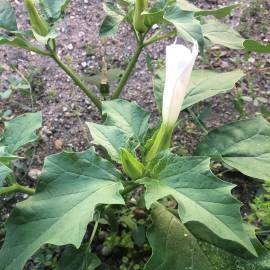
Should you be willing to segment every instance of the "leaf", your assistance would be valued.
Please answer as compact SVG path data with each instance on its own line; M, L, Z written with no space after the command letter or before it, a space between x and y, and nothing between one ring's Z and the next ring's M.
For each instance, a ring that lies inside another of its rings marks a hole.
M10 153L14 153L18 149L26 144L30 143L35 141L38 137L35 132L35 131L41 127L42 121L42 115L40 111L35 113L27 113L16 118L10 121L5 123L5 128L3 138L0 142L0 146L6 146L6 151Z
M26 50L30 50L28 42L21 37L19 36L9 36L0 33L0 45L4 45L13 46L26 49Z
M192 43L193 43L195 39L198 43L202 52L204 45L204 40L201 26L199 21L195 19L194 14L194 12L186 11L182 10L176 3L175 5L167 7L165 11L164 18L165 19L169 22L173 24L176 28L179 36Z
M193 70L190 82L188 87L186 96L182 106L182 110L183 110L201 101L214 96L218 94L226 92L232 89L237 81L238 81L245 75L241 70L237 70L229 72L220 73L208 70ZM158 70L154 76L154 93L158 107L161 112L163 93L165 82L165 69L163 68Z
M150 259L143 270L178 270L182 269L203 270L214 270L207 258L200 248L197 241L193 236L177 218L164 207L161 205L154 205L151 215L153 223L147 234L148 239L153 251Z
M197 7L193 4L186 0L177 0L177 3L182 10L196 12L201 10L201 9Z
M199 155L208 156L214 159L218 160L222 159L226 164L238 170L244 174L249 176L267 181L270 181L270 125L261 115L252 119L237 121L216 129L210 132L198 146L194 154Z
M244 42L244 46L247 51L252 52L266 53L270 53L270 43L264 44L262 44L254 40L245 40Z
M123 74L124 70L117 68L116 69L112 69L108 70L107 77L108 75L108 80L109 84L110 84L120 79ZM99 74L91 76L85 77L84 80L91 83L92 84L96 85L99 89L101 82L101 71Z
M9 31L13 31L17 30L17 26L15 10L14 9L7 0L0 0L0 28L3 28Z
M3 182L8 175L12 172L11 169L10 169L4 164L0 162L0 188L2 187L3 183Z
M47 157L45 163L36 191L36 194L27 200L18 204L8 220L6 226L7 232L5 242L0 253L0 270L21 270L27 259L31 256L44 244L63 245L71 244L79 248L87 228L87 224L93 220L94 211L96 206L100 204L125 204L119 192L123 187L119 180L120 174L111 163L99 157L92 148L84 152L78 153L71 153L65 152Z
M14 160L19 159L21 158L15 155L13 155L7 152L7 147L1 146L0 147L0 162L5 163L7 163Z
M102 113L107 115L104 125L115 126L121 129L126 132L129 137L134 137L138 142L143 142L145 136L148 129L148 122L150 115L149 113L145 111L141 108L134 102L130 102L120 99L116 99L118 100L106 101L102 103Z
M54 21L58 20L64 11L68 4L69 4L70 0L39 0L39 2L46 14L49 19Z
M88 122L86 123L89 129L94 140L93 143L99 145L100 145L105 148L112 159L112 160L116 161L120 161L120 149L123 148L129 148L129 136L122 130L117 127L113 126L102 125Z
M232 10L240 6L240 4L234 4L220 8L211 10L202 10L195 12L195 15L198 16L207 16L211 15L217 18L217 19L221 19L231 14Z
M210 159L203 157L182 157L168 153L157 157L153 164L149 169L150 173L150 177L140 181L145 185L146 189L145 200L148 208L156 201L164 197L171 195L177 200L180 219L191 232L194 236L234 253L243 255L245 249L251 254L256 256L256 252L242 223L240 212L240 203L232 197L231 191L234 186L219 179L213 175L210 169Z
M88 246L83 246L78 249L76 249L72 246L68 246L65 250L59 261L58 266L57 264L56 270L93 270L97 268L101 263L98 257L94 254L87 251Z
M230 90L235 86L236 82L240 80L245 74L240 70L235 70L230 72L226 72L220 73L208 70L194 70L192 74L191 80L185 98L182 108L183 110L201 101L214 96L218 94L224 93Z
M105 38L110 37L117 33L119 26L124 19L125 18L125 14L124 12L119 5L115 4L114 4L111 2L105 2L103 6L105 11L107 15L104 20L100 28L100 37Z
M207 22L208 23L202 25L202 27L203 35L213 43L216 44L224 46L231 49L242 49L244 48L243 43L245 41L238 32L234 30L231 26L226 25L215 20L211 20Z
M214 269L219 270L269 270L270 260L270 255L269 251L264 254L261 254L258 258L249 260L245 260L241 258L227 252L221 249L215 247L206 243L200 243L201 248L204 252L209 260L215 267Z

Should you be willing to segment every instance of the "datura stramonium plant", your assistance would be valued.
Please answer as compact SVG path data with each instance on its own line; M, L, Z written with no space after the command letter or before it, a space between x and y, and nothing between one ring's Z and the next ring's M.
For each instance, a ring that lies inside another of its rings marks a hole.
M149 151L147 155L147 160L151 160L155 157L157 153L170 147L171 139L174 128L181 110L182 105L185 97L187 88L188 86L195 61L198 54L198 44L195 40L192 50L184 46L175 43L171 45L166 47L166 76L165 87L163 97L162 118L162 122L161 126L158 131L154 136L153 140L153 144Z

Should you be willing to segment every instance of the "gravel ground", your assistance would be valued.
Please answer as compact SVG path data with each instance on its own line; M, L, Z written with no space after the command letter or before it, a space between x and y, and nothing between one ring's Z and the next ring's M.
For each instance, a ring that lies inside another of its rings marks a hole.
M28 70L39 66L42 71L40 78L42 85L36 95L36 100L34 106L34 111L42 111L44 119L44 127L41 132L42 136L42 142L38 148L36 156L37 164L41 165L45 156L57 151L62 147L61 142L63 142L63 147L78 150L86 149L89 145L89 137L84 125L84 121L99 121L99 116L97 110L64 73L50 59L18 49L1 47L0 63L11 64L16 64L20 70ZM106 49L110 65L115 67L127 62L132 55L135 43L130 30L127 25L122 26L117 36L109 40L105 49L98 36L98 30L104 16L101 1L84 1L74 0L69 6L66 18L59 25L60 36L58 40L58 51L62 58L81 74L84 76L93 74L99 68L101 57ZM165 44L171 41L164 41L149 47L141 56L136 68L123 93L122 97L129 100L134 100L146 109L154 112L153 122L158 115L153 96L151 75L146 66L146 52L152 55L153 59L164 59ZM198 68L208 68L228 71L240 67L247 71L257 69L256 64L259 59L263 66L266 62L263 56L253 54L249 62L244 62L243 55L239 56L239 52L230 50L222 49L220 56L215 57L221 50L217 49L209 54L207 61L199 60ZM228 94L208 100L205 104L211 106L212 112L206 125L210 128L237 118L239 114L234 110L230 94ZM189 120L184 126L190 128L182 128L176 132L176 141L180 141L181 145L185 145L188 149L192 149L198 138ZM265 96L269 99L269 76L256 72L255 84L261 95ZM26 13L21 2L14 1L17 12L19 27L27 26ZM211 1L197 1L198 6L206 8L216 7L218 3L229 4L234 1ZM238 9L233 17L227 21L236 27L240 20L241 14ZM2 106L10 106L16 114L22 111L18 106L10 103ZM18 95L12 99L20 103L22 97ZM270 36L258 36L254 38L265 39L270 39ZM257 108L248 107L253 114ZM241 86L245 91L247 87L245 82ZM260 27L260 21L256 21L257 26ZM190 131L187 135L182 129ZM254 33L258 30L254 28Z

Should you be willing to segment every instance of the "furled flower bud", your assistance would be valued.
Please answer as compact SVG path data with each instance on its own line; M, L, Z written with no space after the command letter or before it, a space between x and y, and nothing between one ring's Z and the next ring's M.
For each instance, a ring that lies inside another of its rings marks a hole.
M174 128L181 110L181 109L186 93L195 61L198 54L198 46L197 41L193 47L192 52L186 47L182 45L174 44L167 46L166 51L166 76L165 87L163 97L162 120L162 124L158 132L155 136L154 141L152 146L147 154L146 159L149 160L153 159L157 154L157 153L170 147L171 139Z
M125 149L121 149L120 155L121 159L122 166L125 173L133 180L135 180L143 176L144 169L144 165L139 161L137 159L134 155Z
M41 36L45 36L48 35L49 31L49 27L46 21L40 16L36 7L35 6L34 0L24 0L24 3L29 15L30 21L33 29L37 34Z
M146 8L147 10L148 4L148 0L136 0L135 5L134 15L133 22L135 30L141 33L145 33L147 30L147 28L145 24L145 15L142 15L142 13Z
M182 45L174 44L167 46L166 51L166 76L165 87L163 97L163 106L162 111L163 123L167 124L170 126L174 126L178 118L186 93L195 61L198 54L198 46L197 41L193 47L192 52L186 47Z

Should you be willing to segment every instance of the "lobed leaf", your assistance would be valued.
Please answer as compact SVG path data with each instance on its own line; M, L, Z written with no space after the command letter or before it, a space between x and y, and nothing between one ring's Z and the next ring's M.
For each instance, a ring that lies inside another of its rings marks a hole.
M164 197L171 195L177 200L179 215L182 221L192 234L198 238L204 240L229 251L238 254L243 255L243 251L247 250L251 254L256 256L257 253L243 225L240 213L240 208L241 204L231 195L231 191L234 186L223 181L214 176L210 169L210 159L203 157L181 157L169 153L165 153L157 158L153 163L152 167L149 168L150 173L150 177L139 181L146 186L145 202L148 208L156 201Z
M151 215L152 219L152 225L147 233L147 237L152 248L152 256L145 266L144 270L178 270L182 269L203 270L214 270L214 269L208 259L202 251L197 241L194 237L177 218L164 207L158 204L153 207Z
M262 44L254 40L245 40L244 42L244 46L247 51L251 52L266 53L270 53L270 43L264 44Z
M104 123L105 125L117 127L125 132L129 137L133 137L139 142L143 142L147 132L148 128L148 121L151 113L146 112L141 108L134 102L130 102L120 99L116 99L118 100L106 101L102 103L102 113L106 115L106 119Z
M186 96L182 106L182 110L183 110L201 101L219 94L224 93L232 89L237 81L238 81L245 75L241 70L237 70L229 72L220 73L208 70L193 70L190 82L188 87ZM154 76L154 93L158 107L161 112L162 104L163 93L165 82L165 72L164 68L158 70Z
M70 0L39 0L40 5L42 6L48 18L55 21L55 20L59 19L62 14L67 6L69 4Z
M8 220L6 226L7 232L5 242L0 252L0 270L18 270L22 269L27 259L31 256L43 245L47 243L57 245L62 245L71 244L79 248L87 228L87 224L93 220L94 211L96 206L100 204L125 204L119 192L123 187L119 180L120 176L119 172L115 169L111 163L99 157L92 148L82 153L72 153L64 152L46 158L44 167L37 186L36 194L27 200L18 204Z
M15 31L17 30L17 26L15 10L14 9L7 0L0 0L0 28L3 28L9 31Z
M202 25L202 29L204 37L205 37L211 41L212 43L224 46L231 49L242 49L244 48L243 44L245 40L241 35L230 26L226 25L215 20L210 20L206 22L208 23Z
M81 248L77 249L72 246L68 246L65 250L58 263L56 270L95 270L101 263L97 256L92 253L91 253L87 250L88 246L82 246Z
M192 43L193 43L195 39L198 43L202 52L204 45L204 40L202 30L200 23L194 16L194 12L182 10L177 4L176 4L166 8L164 15L164 19L173 24L176 28L179 36Z
M120 149L123 148L129 149L129 141L130 137L123 130L118 128L119 127L103 125L88 122L87 125L89 129L94 140L93 143L99 145L100 145L105 148L112 159L112 160L120 162Z
M41 127L42 121L42 115L40 111L35 113L27 113L16 118L10 121L5 123L5 128L3 136L0 142L0 147L5 146L8 153L13 153L21 147L27 144L35 141L38 137L35 132L35 131Z
M103 6L106 13L107 14L100 28L100 35L102 38L109 37L110 37L117 33L120 24L121 24L125 17L125 14L123 10L116 4L111 3L113 2L105 2Z
M249 176L267 181L270 181L270 124L261 115L252 119L242 120L231 123L216 129L210 132L198 146L195 155L208 156L214 159L223 161L228 165L238 170L244 174Z

